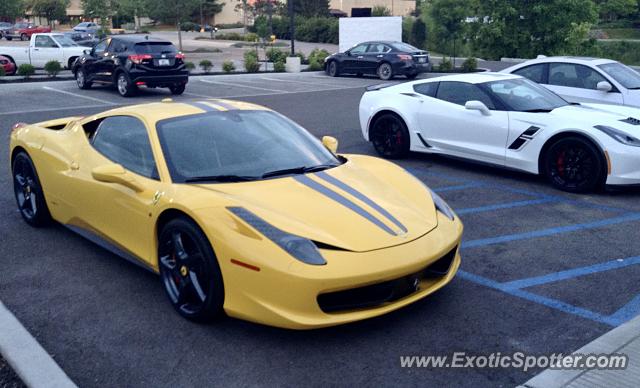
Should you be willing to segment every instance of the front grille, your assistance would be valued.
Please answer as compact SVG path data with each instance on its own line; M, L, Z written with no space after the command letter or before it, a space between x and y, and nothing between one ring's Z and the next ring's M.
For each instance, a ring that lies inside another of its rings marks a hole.
M631 117L628 118L620 120L622 122L623 122L634 125L640 125L640 119L635 118Z
M420 271L396 279L367 286L334 292L320 294L317 299L319 306L323 312L337 312L341 311L374 307L386 303L395 301L419 291L419 285L422 280L438 278L444 276L449 272L457 251L457 246L442 257Z

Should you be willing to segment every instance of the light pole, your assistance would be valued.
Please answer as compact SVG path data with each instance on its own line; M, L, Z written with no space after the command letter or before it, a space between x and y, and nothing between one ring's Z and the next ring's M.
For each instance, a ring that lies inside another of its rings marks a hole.
M295 31L294 22L294 5L293 0L288 0L288 5L289 21L290 25L289 28L291 48L291 57L295 56L295 50L294 35Z

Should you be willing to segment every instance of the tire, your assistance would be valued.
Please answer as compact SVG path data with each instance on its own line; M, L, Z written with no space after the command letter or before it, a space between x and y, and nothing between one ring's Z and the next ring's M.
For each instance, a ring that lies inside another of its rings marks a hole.
M28 37L27 35L23 33L24 34L21 34L20 38L22 41L26 41L30 39Z
M190 320L200 322L207 322L223 315L224 293L223 278L214 252L208 239L198 226L191 220L185 217L178 217L168 222L160 233L158 243L158 263L163 286L171 304L181 316Z
M416 73L414 74L406 74L406 78L410 80L414 80L417 76L418 74Z
M8 37L7 35L6 39L9 41L12 41L13 38L12 37Z
M332 77L337 77L340 75L340 71L338 63L334 60L333 59L327 66L327 74Z
M85 90L91 88L92 84L89 80L88 82L86 78L86 73L83 68L81 68L76 71L75 75L77 86L81 89Z
M177 85L169 87L170 91L171 91L172 95L181 95L184 93L186 86L186 84L180 84L182 85Z
M36 227L45 226L51 222L51 216L46 203L41 185L34 165L31 159L26 153L22 151L17 154L12 163L12 169L14 192L19 210L23 219L30 225Z
M371 126L370 133L370 139L377 153L385 158L394 159L402 158L408 155L410 148L410 138L408 130L403 120L394 114L386 113L377 118Z
M606 170L604 157L599 149L590 141L581 137L571 136L556 141L547 148L542 163L542 171L553 186L561 190L574 193L589 192L604 185L606 177Z
M394 75L392 66L388 63L384 62L378 66L377 72L376 72L379 78L386 81L392 79Z
M136 86L132 84L131 80L127 74L121 71L116 77L116 88L121 96L126 97L130 97L136 94Z

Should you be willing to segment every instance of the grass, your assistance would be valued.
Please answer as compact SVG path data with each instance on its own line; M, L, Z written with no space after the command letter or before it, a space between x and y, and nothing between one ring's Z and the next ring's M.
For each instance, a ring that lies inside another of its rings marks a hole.
M636 39L640 40L640 29L632 28L607 28L603 29L600 29L608 35L609 39Z
M238 43L233 43L231 46L238 48L250 47L254 48L256 45L256 43L248 42L236 42ZM289 47L289 44L282 42L277 42L273 43L269 43L266 47L281 47L279 48ZM262 43L258 43L259 47L261 48L265 47Z
M183 52L190 53L219 53L223 52L221 49L217 48L208 48L199 47L197 48L189 51L185 51Z

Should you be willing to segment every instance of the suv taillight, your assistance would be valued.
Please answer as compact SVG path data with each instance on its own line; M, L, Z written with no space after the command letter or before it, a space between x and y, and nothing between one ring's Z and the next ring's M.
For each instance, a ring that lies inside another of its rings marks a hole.
M142 54L140 55L131 55L128 57L131 62L135 64L141 64L144 60L148 60L153 58L152 55L148 54Z
M178 59L184 60L185 59L185 55L183 53L180 53L176 54L175 58Z

